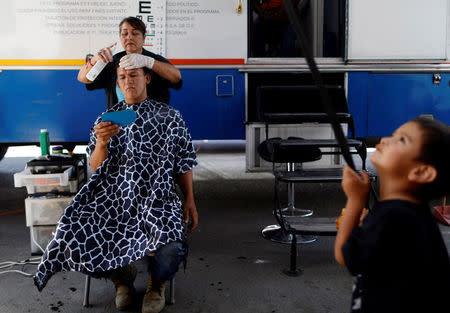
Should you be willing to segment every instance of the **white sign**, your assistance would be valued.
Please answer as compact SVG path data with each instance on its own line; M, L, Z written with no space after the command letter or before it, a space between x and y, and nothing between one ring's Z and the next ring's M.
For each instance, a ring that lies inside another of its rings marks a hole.
M166 0L138 1L98 1L86 0L82 1L72 0L23 0L19 1L7 0L2 0L2 9L0 15L0 34L2 42L0 46L0 59L81 59L88 53L93 53L106 46L119 41L119 24L122 19L129 16L139 17L146 23L147 33L145 44L147 49L159 54L165 54L165 20Z
M247 18L246 9L247 1L227 0L190 0L186 1L170 0L124 0L120 1L88 0L1 0L0 21L0 65L14 65L27 64L26 60L60 60L62 65L78 65L87 53L95 53L100 49L119 41L119 22L128 15L141 18L147 25L146 49L171 59L245 59L247 51ZM243 10L239 14L235 9L240 2Z
M237 6L240 1L232 0L193 0L187 1L167 0L167 58L184 59L221 58L227 59L240 58L245 58L247 51L247 22L246 5L247 1L242 1L244 7L241 14L238 14L236 10Z
M157 54L164 55L166 54L166 42L165 38L166 34L165 27L166 29L166 0L159 0L155 1L134 1L135 7L129 9L129 13L138 12L136 16L145 22L147 28L146 31L146 38L144 44L145 49L149 50Z

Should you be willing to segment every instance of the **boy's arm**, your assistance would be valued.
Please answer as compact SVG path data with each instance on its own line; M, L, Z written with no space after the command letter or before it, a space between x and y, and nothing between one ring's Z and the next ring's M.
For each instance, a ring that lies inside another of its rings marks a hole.
M197 228L198 224L198 215L196 207L195 202L193 191L193 175L192 170L190 170L178 176L178 183L183 193L184 197L184 205L183 203L184 215L186 224L188 224L190 218L192 219L192 223L187 232L191 232Z
M347 198L345 214L343 215L336 238L334 250L336 261L340 264L345 266L345 261L342 252L342 248L349 237L353 228L359 224L361 214L365 205L370 185L369 176L365 172L360 172L361 177L350 168L347 165L344 170L342 185Z

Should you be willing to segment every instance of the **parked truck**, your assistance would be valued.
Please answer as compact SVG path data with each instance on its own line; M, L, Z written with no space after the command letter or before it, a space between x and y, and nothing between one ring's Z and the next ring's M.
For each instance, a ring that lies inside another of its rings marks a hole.
M159 42L157 53L162 54L181 70L184 86L178 91L172 90L170 104L181 111L194 139L242 139L247 141L247 155L253 156L260 137L256 137L262 123L256 113L256 88L262 85L285 85L314 84L281 0L207 0L103 1L77 0L22 1L4 0L1 13L0 84L0 158L11 145L37 144L41 127L48 129L52 144L62 144L69 149L88 141L90 127L106 106L104 91L88 91L76 78L79 68L85 63L85 56L118 40L118 23L126 16L137 16L147 22L148 34L162 41L150 43L147 48L151 51ZM363 138L370 144L393 131L399 124L419 115L426 115L450 124L450 0L395 0L290 0L294 6L302 26L306 32L318 66L326 83L345 87L350 113L354 116L356 137ZM247 169L254 170L259 166L247 158Z

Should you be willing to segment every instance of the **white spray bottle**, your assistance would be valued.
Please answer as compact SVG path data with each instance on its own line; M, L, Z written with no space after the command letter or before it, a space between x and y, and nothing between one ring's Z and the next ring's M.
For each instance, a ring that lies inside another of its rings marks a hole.
M104 69L108 62L103 62L102 59L99 59L90 70L86 75L86 78L91 81L94 81L96 78L101 72ZM108 48L110 49L112 55L112 57L115 53L117 45L117 43L116 43Z

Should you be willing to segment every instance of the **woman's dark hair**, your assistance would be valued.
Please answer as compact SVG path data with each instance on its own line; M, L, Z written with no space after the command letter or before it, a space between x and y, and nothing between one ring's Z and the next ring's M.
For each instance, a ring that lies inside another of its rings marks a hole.
M449 190L448 180L450 177L450 164L449 160L450 152L450 132L448 126L436 120L433 120L428 118L419 117L410 121L417 124L422 131L422 147L421 145L419 160L434 167L437 172L437 176L434 181L424 186L420 196L426 200L445 195Z
M130 17L125 18L120 22L119 27L119 32L120 34L122 24L126 22L132 26L134 28L138 30L143 34L144 38L145 38L146 31L146 27L145 23L141 20L135 17L130 16Z

